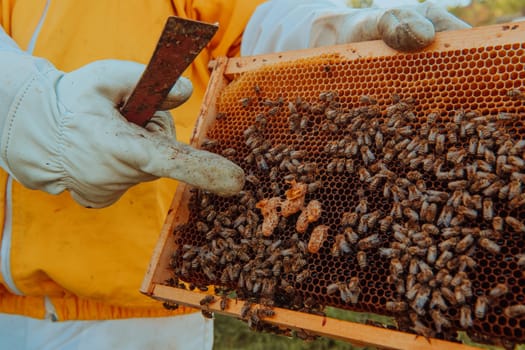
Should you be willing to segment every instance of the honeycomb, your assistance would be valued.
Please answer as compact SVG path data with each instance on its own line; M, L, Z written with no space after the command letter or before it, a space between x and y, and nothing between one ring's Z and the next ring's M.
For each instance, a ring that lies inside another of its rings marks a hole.
M456 331L463 330L478 341L525 342L524 209L525 149L524 130L525 97L522 92L525 76L525 43L438 52L423 52L381 57L349 59L332 54L269 65L237 75L219 94L217 119L201 146L231 159L244 169L248 178L244 190L235 198L221 198L199 190L192 190L189 222L176 227L174 233L177 249L170 260L174 279L202 288L216 284L218 292L235 291L240 298L306 312L322 312L324 306L394 316L399 330L456 341Z

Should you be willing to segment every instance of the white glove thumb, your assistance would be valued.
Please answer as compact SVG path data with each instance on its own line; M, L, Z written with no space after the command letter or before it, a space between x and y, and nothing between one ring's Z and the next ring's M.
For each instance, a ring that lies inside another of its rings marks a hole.
M421 4L387 9L376 8L352 9L346 14L320 16L313 25L311 47L381 39L392 48L402 51L413 51L422 49L433 43L435 36L435 32L440 31L469 28L470 26L451 14L442 6L429 2Z

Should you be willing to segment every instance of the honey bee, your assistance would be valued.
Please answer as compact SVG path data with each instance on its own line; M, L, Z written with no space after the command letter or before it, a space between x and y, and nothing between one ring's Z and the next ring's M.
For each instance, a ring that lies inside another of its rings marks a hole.
M418 267L419 265L420 272L417 277L418 279L421 283L425 283L431 280L434 276L434 274L432 270L429 265L424 262L420 260L418 262Z
M387 310L396 313L398 313L406 311L408 308L408 306L406 302L400 301L388 301L385 306Z
M334 243L331 250L332 255L336 257L340 256L341 254L345 254L350 252L351 250L350 246L346 240L344 234L337 234L335 238Z
M437 134L436 138L435 139L435 149L436 153L441 154L443 154L445 149L445 143L446 139L445 134ZM430 144L430 139L429 142Z
M357 229L357 230L360 234L368 232L368 223L367 225L368 218L368 214L364 214L366 215L361 216Z
M347 284L341 283L339 286L340 295L343 302L347 303L349 302L353 304L357 303L360 293L359 281L356 277L352 277L349 283Z
M516 179L512 179L514 180L511 180L508 186L508 199L511 200L516 197L520 195L521 195L522 191L521 185L521 181Z
M442 191L431 190L427 190L426 192L427 196L427 200L428 202L437 203L443 203L447 201L450 195L446 192ZM454 208L450 208L451 211Z
M508 207L511 209L515 209L520 207L524 205L525 203L525 193L521 193L520 195L514 198L508 202Z
M517 156L511 155L509 155L507 159L508 163L512 165L521 170L525 167L525 160L522 158Z
M333 91L325 91L320 93L319 98L320 101L327 102L333 101L338 96L337 92Z
M425 305L428 303L431 290L428 286L424 285L420 285L417 289L416 295L415 295L412 303L411 304L412 309L419 315L423 315L426 313L425 309Z
M438 227L440 226L449 227L454 213L454 208L448 205L445 205L442 209L436 223Z
M387 216L386 216L380 220L379 221L380 228L381 232L385 233L389 229L392 224L393 220L393 217L389 215Z
M464 160L467 155L467 150L464 149L450 148L448 152L446 154L446 160L455 164L461 164ZM451 142L456 143L457 141L455 142L451 140Z
M525 99L525 97L524 95L519 88L512 88L507 91L507 96L514 99Z
M455 248L456 252L463 252L469 248L474 242L474 238L471 234L464 236L457 244Z
M362 181L366 182L370 181L371 177L371 175L366 168L362 167L358 169L358 173L360 181Z
M365 95L362 95L359 100L361 104L368 105L372 105L377 104L377 100L369 96Z
M413 325L409 328L412 330L417 334L422 336L428 339L434 337L436 333L435 331L430 328L426 326L420 321L416 319L412 321Z
M339 291L339 284L337 283L333 283L329 285L328 285L326 289L327 289L327 295L331 295Z
M348 242L352 243L350 244L355 244L357 243L359 239L359 235L350 227L346 227L343 232Z
M455 180L457 181L452 181L448 183L448 187L449 189L454 191L459 190L465 190L468 184L467 180Z
M369 214L368 214L367 218L366 223L369 229L373 229L376 225L378 221L381 216L381 211L379 210L377 210L373 212Z
M264 157L265 156L258 154L255 158L256 163L259 170L264 171L268 171L269 169L269 167Z
M355 227L359 219L359 215L358 213L354 211L355 212L347 212L343 213L341 220L341 225L344 226L350 226Z
M507 216L505 219L505 222L516 232L525 232L525 224L523 224L520 220L515 218L511 216Z
M496 160L496 156L495 156L494 152L487 148L484 152L483 154L484 158L487 162L491 164L495 164Z
M501 297L509 292L509 289L507 285L502 283L499 283L493 288L489 291L489 296L491 299L495 299Z
M355 209L355 212L359 214L366 214L368 210L368 202L366 198L362 198L364 199L359 200L359 202Z
M297 274L296 277L296 282L301 283L303 283L310 275L311 274L309 270L303 270L303 271Z
M358 241L358 246L360 250L365 250L375 248L381 244L381 241L378 234L373 234L369 236Z
M399 257L401 252L399 249L382 247L380 249L379 247L380 256L387 258Z
M239 104L240 102L242 106L246 108L247 107L252 103L253 99L250 97L246 97L239 99Z
M262 318L272 317L275 316L275 311L268 307L260 307L262 308L258 308L256 312L257 312L258 316Z
M325 225L317 225L313 230L311 234L310 239L308 243L308 251L313 254L317 253L326 239L328 235L328 233L329 227Z
M509 152L509 153L514 155L517 154L523 150L524 147L525 149L525 140L522 139L522 140L517 141L512 147Z
M477 265L474 259L467 255L461 255L458 259L458 269L461 273L461 271L465 271L467 268L467 267L472 269L473 268Z
M426 259L429 264L433 264L436 262L438 250L436 246L435 245L431 245L427 250L427 255Z
M201 312L202 316L209 319L213 319L213 313L211 311L202 309Z
M407 230L400 225L399 224L395 224L392 226L394 233L394 235L393 235L396 240L401 243L406 244L410 243L410 239L407 235Z
M509 188L510 184L506 184L508 185L502 185L498 191L498 198L503 200L507 198L509 194Z
M466 298L466 296L461 286L457 286L455 287L454 288L454 297L456 298L456 302L461 305L461 304L465 304Z
M440 291L439 290L435 290L432 292L432 296L430 301L429 306L432 309L437 308L443 311L447 310L448 306L445 301Z
M522 268L525 266L525 254L519 254L517 255L516 256L517 261L518 259L517 265Z
M525 315L525 305L521 304L515 304L517 305L512 305L505 308L504 311L505 316L509 318L516 318Z
M473 326L472 313L470 307L469 307L465 305L461 307L460 312L460 323L461 327L465 329Z
M444 250L437 259L435 263L435 266L441 269L441 268L445 267L446 263L454 257L453 253L447 250Z
M390 271L393 276L399 276L403 273L404 269L402 264L399 259L395 258L391 260L390 267Z
M474 122L470 121L466 122L465 122L460 125L460 135L463 137L469 136L473 136L476 132L476 125Z
M440 289L441 295L452 305L456 305L458 304L455 293L451 291L448 287L442 286Z
M199 304L202 306L206 306L214 302L215 302L215 297L212 295L207 295L199 301Z
M428 223L422 225L422 230L426 233L432 235L436 235L440 232L438 227L432 224Z
M368 146L361 146L360 150L362 158L363 161L365 165L367 165L375 161L375 156Z
M477 151L478 143L479 139L475 136L474 136L469 139L468 152L468 153L472 155L476 155Z
M403 213L406 218L410 221L417 222L419 221L419 214L414 210L408 207L404 207L406 208L403 208Z
M390 212L390 216L399 219L402 217L402 209L403 209L400 203L398 202L394 202L393 204L392 202L392 207Z
M480 246L487 250L489 252L493 254L497 254L500 252L501 248L497 243L487 238L480 238L478 242Z
M246 319L249 315L252 307L252 303L248 301L246 301L241 308L240 312L240 316L242 319Z
M357 258L358 264L361 269L365 269L368 265L366 252L362 251L358 251L357 256Z
M483 319L485 316L486 312L488 308L488 298L484 296L481 296L477 297L475 305L474 312L475 317L479 319Z
M384 137L383 133L379 130L378 129L374 136L374 140L376 148L378 149L382 149L384 145Z

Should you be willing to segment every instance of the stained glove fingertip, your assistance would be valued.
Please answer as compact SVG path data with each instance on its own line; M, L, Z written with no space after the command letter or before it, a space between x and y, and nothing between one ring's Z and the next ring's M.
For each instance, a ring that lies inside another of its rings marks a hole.
M432 22L416 12L405 9L390 9L383 14L378 23L378 30L384 42L391 47L397 50L404 51L413 51L422 49L431 44L435 37L435 30Z

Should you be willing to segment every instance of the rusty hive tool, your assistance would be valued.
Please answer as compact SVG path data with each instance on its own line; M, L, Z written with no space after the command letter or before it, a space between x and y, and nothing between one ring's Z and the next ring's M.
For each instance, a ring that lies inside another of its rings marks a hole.
M141 126L145 125L164 101L176 81L201 51L210 41L218 29L218 25L171 16L167 20L154 52L143 74L129 98L121 108L121 112L127 120Z

